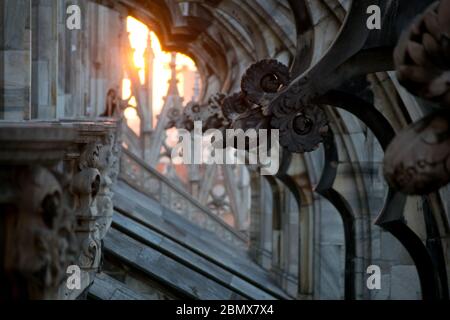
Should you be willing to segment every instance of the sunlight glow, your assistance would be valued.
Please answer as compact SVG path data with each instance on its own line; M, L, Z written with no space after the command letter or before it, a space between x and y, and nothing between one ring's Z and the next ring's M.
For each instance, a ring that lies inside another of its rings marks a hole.
M128 126L132 129L135 134L139 136L140 132L140 128L141 122L140 124L140 119L138 116L136 108L132 107L129 107L124 110L124 115L127 120L127 122Z
M145 84L145 74L146 60L145 62L146 51L148 44L149 30L147 26L136 19L132 17L127 17L127 30L129 33L130 45L134 52L133 57L135 66L138 70L140 80L141 84Z
M169 87L169 83L171 76L171 70L170 66L171 58L171 53L162 50L159 40L154 32L150 32L151 46L154 54L153 75L153 109L154 115L158 115L160 113L164 103L163 99L166 95ZM194 61L189 57L178 52L176 58L177 66L177 72L178 88L180 96L184 98L185 103L191 100L194 94L193 89L194 84L192 79L187 79L186 75L190 73L192 74L198 72Z
M130 98L131 94L131 83L130 79L125 78L122 82L122 99L126 100L126 99Z
M148 27L138 20L130 16L127 19L127 30L129 34L130 46L133 50L133 63L138 72L141 85L145 85L149 78L145 72L152 69L151 82L147 85L151 85L152 93L153 125L155 126L157 121L157 117L160 113L164 104L164 98L167 93L171 76L171 70L170 66L171 58L171 53L163 51L159 40L154 32L150 31ZM183 54L177 53L176 59L177 63L177 72L178 88L180 96L184 98L184 103L191 101L194 96L194 86L197 75L197 69L194 61L189 57ZM132 94L132 85L130 79L124 78L122 82L122 99L126 100L130 98L129 105L137 108L137 103L136 99ZM133 128L131 124L136 125L138 116L136 110L128 107L125 111L125 116L129 125L135 132L139 132L139 128Z

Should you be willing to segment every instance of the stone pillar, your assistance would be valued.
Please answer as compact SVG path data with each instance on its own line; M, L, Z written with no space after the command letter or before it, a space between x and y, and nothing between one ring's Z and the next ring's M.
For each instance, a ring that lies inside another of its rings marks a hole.
M259 255L259 248L261 240L260 228L262 211L261 209L262 205L261 194L261 178L256 171L250 171L251 194L250 225L249 235L250 245L249 247L250 255L254 260L258 261Z
M271 195L270 188L258 171L250 171L251 194L250 225L250 253L253 259L257 262L264 268L268 270L272 268L272 212Z
M52 119L56 118L56 107L57 103L56 99L57 85L57 24L58 6L57 2L50 0L32 0L32 79L31 102L31 118L38 119Z
M284 186L282 188L282 213L281 218L282 222L281 245L281 285L290 295L297 296L298 292L299 254L299 211L300 209L294 195Z
M30 54L31 42L30 19L30 0L2 0L0 3L0 119L14 120L27 119L30 117L30 95L31 67Z
M147 90L147 111L146 128L144 129L153 130L153 74L154 54L152 46L150 34L149 34L148 38L146 54L146 71L145 69L146 77L146 81L145 85Z
M60 104L59 108L65 117L82 117L88 114L87 108L90 97L89 87L91 76L90 70L91 60L91 52L88 40L90 35L89 30L91 27L95 28L97 24L90 22L88 14L88 0L76 0L66 1L60 5L60 16L63 17L60 32L59 59L58 83L60 97L64 97L63 104L63 111ZM79 6L81 15L81 30L76 29L70 30L66 27L66 20L68 16L65 11L69 5L75 5ZM107 96L105 91L102 95Z

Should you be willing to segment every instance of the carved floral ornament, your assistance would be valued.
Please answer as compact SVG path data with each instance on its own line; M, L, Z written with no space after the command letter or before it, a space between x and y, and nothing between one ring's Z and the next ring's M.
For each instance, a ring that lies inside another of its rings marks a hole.
M187 104L182 113L169 115L170 126L192 130L194 121L202 121L204 131L211 128L222 129L232 128L237 129L280 129L280 144L292 152L307 152L315 150L323 140L324 135L328 132L328 121L324 111L320 106L312 104L300 104L297 99L297 95L287 94L282 106L272 106L273 99L285 91L291 82L291 77L288 67L275 60L267 59L251 65L244 74L241 81L241 91L227 96L219 93L214 96L204 105L192 102Z
M429 115L413 124L398 134L393 140L386 152L384 162L384 173L387 180L392 187L408 194L427 194L436 191L450 181L450 35L450 0L444 0L432 4L423 14L417 17L413 23L407 30L398 44L394 55L397 73L400 83L412 93L420 97L437 103L441 109L433 112Z
M242 91L227 98L224 104L224 113L231 118L231 127L245 130L250 128L259 129L280 129L280 144L292 152L308 152L317 148L327 130L327 120L324 112L319 106L313 105L298 107L297 100L282 100L290 106L278 108L272 105L274 98L281 94L285 94L291 79L290 73L287 67L275 60L262 60L249 67L242 78L241 87Z

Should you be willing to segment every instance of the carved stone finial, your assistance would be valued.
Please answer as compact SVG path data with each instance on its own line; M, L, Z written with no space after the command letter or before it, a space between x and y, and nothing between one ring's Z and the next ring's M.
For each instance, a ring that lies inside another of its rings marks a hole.
M169 80L169 84L168 95L179 96L177 74L176 68L177 64L176 59L177 55L174 51L171 54L171 61L170 65L171 71L171 79Z

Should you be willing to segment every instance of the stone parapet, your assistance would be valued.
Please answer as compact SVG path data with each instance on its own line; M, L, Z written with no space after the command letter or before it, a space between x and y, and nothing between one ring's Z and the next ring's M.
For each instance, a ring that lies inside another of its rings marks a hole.
M111 186L118 176L120 146L117 123L109 121L62 120L58 122L40 121L0 122L0 209L1 230L0 235L0 275L2 286L0 290L0 298L9 299L75 299L92 283L101 266L102 240L111 224L113 211ZM69 287L67 279L73 275L79 275L79 281L74 278Z

